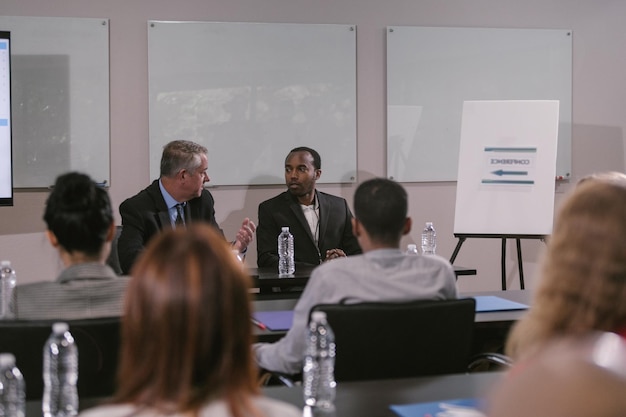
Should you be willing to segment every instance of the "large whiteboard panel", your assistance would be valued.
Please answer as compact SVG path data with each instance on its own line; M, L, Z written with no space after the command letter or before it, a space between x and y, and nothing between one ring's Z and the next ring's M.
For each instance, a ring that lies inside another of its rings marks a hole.
M571 172L572 76L572 32L567 30L467 28L422 27L388 27L387 34L387 175L399 181L456 181L457 177L462 106L465 100L560 100L560 107L556 174L568 178Z
M457 185L454 234L472 234L551 235L554 210L554 184L557 144L559 105L558 101L468 101L463 104L459 166L459 177Z
M106 19L90 18L10 17L0 16L0 30L10 30L13 45L11 57L12 73L13 142L14 184L15 188L32 188L47 187L54 184L56 176L70 170L82 171L90 175L95 181L108 183L110 178L109 141L109 25Z
M148 26L149 53L150 127L150 173L152 178L158 177L162 147L173 139L186 139L201 143L209 149L209 173L212 185L284 184L284 159L291 148L298 146L309 146L321 153L323 174L319 182L356 182L356 31L353 25L288 24L149 21Z

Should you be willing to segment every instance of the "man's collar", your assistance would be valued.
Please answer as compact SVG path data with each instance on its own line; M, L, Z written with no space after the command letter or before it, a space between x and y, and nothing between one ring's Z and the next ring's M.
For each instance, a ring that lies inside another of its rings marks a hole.
M159 181L159 187L162 195L169 210L170 209L180 203L170 195L164 186L160 178Z

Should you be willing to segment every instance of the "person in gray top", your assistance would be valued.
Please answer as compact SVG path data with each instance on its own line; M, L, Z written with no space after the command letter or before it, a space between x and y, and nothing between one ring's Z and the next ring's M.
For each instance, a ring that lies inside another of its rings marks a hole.
M364 254L341 258L321 265L314 270L295 308L292 326L285 337L274 343L255 343L254 348L258 364L266 370L290 374L301 372L305 351L305 333L311 308L320 303L395 301L399 302L423 299L457 299L456 278L451 264L445 259L437 255L419 256L405 254L400 249L400 239L411 231L411 218L407 216L408 200L406 192L400 184L384 178L377 178L362 182L354 194L354 208L355 216L352 220L352 229Z
M128 281L128 277L118 277L106 263L111 247L111 243L116 232L110 199L106 190L94 183L87 175L75 172L71 172L58 177L54 187L47 200L43 218L47 226L46 235L52 246L58 250L60 259L65 268L55 282L36 282L17 286L14 293L14 310L18 319L76 319L113 316L121 315L123 294Z

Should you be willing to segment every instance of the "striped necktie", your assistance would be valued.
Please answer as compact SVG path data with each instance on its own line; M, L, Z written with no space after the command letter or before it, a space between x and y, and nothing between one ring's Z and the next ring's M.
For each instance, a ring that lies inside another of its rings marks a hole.
M176 207L177 212L177 216L175 220L175 227L184 227L185 225L184 213L183 204L177 204Z

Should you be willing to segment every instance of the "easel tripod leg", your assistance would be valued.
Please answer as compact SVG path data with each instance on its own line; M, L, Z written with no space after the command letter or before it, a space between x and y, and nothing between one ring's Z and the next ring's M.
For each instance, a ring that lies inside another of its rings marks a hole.
M524 280L523 269L522 256L521 247L521 243L520 238L516 238L517 252L518 262L518 266L520 283L520 287L522 290L525 289Z
M501 260L501 279L502 291L506 290L506 267L505 263L506 255L506 238L502 238Z

